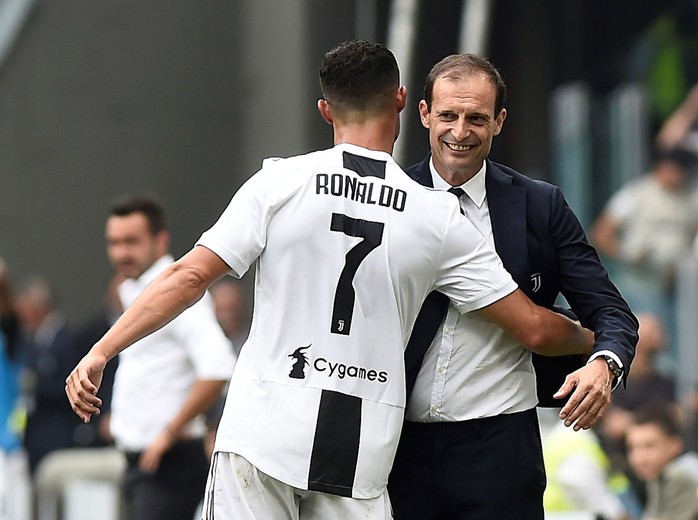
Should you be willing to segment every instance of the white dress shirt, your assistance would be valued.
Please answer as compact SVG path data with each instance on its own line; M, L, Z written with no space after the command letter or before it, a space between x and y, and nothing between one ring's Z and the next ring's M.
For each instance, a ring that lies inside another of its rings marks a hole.
M426 354L407 408L407 420L418 422L446 422L461 421L523 411L533 408L537 405L535 375L530 352L522 347L496 324L486 321L477 311L461 315L450 303L447 314ZM493 248L494 242L485 186L485 164L482 169L466 183L460 186L466 193L458 199L466 216ZM435 189L447 190L451 187L438 174L430 161L430 168Z
M215 380L228 380L231 376L235 363L232 345L226 337L216 320L211 297L206 293L203 298L161 329L140 340L119 354L119 364L115 375L110 426L118 447L128 451L141 451L150 445L182 407L196 379ZM124 308L129 307L148 284L174 261L170 255L165 255L157 261L140 278L125 280L119 288L119 294ZM206 432L203 416L198 416L184 428L184 433L193 438L202 437Z

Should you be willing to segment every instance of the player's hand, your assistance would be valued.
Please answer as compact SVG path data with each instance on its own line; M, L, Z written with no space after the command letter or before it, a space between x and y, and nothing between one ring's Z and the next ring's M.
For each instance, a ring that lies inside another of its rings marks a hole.
M572 426L575 431L582 429L588 429L601 419L609 406L613 381L613 377L604 357L600 357L568 375L560 389L552 396L557 399L561 399L571 394L570 398L560 412L560 419L564 420L565 426Z
M175 434L171 430L166 428L155 440L141 455L139 461L139 470L150 473L156 473L163 455L174 445L177 439Z
M92 416L101 414L99 408L102 404L101 399L96 395L102 380L104 370L107 361L105 357L99 354L90 352L77 364L66 380L65 390L69 401L73 410L83 422L89 423Z

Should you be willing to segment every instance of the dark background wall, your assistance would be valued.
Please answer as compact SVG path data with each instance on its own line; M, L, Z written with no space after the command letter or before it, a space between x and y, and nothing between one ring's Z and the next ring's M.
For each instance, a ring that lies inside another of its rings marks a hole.
M155 195L165 204L174 236L173 252L180 254L188 249L204 227L210 224L241 181L234 168L243 143L243 127L238 124L243 108L239 78L239 6L232 2L194 2L178 0L91 2L63 0L38 2L0 74L0 253L9 264L15 281L33 273L44 275L55 285L63 305L77 318L99 306L110 270L106 259L103 234L108 201L124 193L147 192Z

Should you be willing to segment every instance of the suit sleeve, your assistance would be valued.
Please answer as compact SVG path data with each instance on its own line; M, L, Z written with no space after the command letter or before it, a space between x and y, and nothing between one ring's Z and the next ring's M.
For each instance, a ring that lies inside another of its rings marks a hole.
M634 357L638 336L638 322L618 290L611 281L595 250L588 242L581 224L568 205L558 187L553 187L551 194L551 231L556 247L559 265L560 285L561 291L582 324L594 332L596 337L594 351L608 350L616 354L622 362L626 380L630 365Z

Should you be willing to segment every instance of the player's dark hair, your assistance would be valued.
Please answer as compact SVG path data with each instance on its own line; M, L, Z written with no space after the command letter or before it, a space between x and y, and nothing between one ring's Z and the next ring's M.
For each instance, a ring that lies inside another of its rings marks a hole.
M427 105L428 110L431 110L434 84L437 79L444 78L455 80L463 79L467 75L480 73L485 75L496 88L495 109L495 117L499 115L505 104L507 95L506 86L498 70L486 59L474 54L467 53L465 54L454 54L446 57L433 66L426 79L424 91L424 99Z
M320 85L324 99L336 108L352 111L383 111L394 97L399 85L399 69L394 55L387 47L379 43L372 43L362 40L355 40L342 43L326 53L320 68Z
M676 413L675 413L665 405L648 405L634 413L633 422L637 425L642 425L653 424L660 428L664 434L671 437L682 436L682 429Z
M110 216L128 216L136 213L140 213L144 215L148 221L150 232L154 235L166 229L166 223L164 210L155 199L147 195L128 195L112 203L109 213Z

